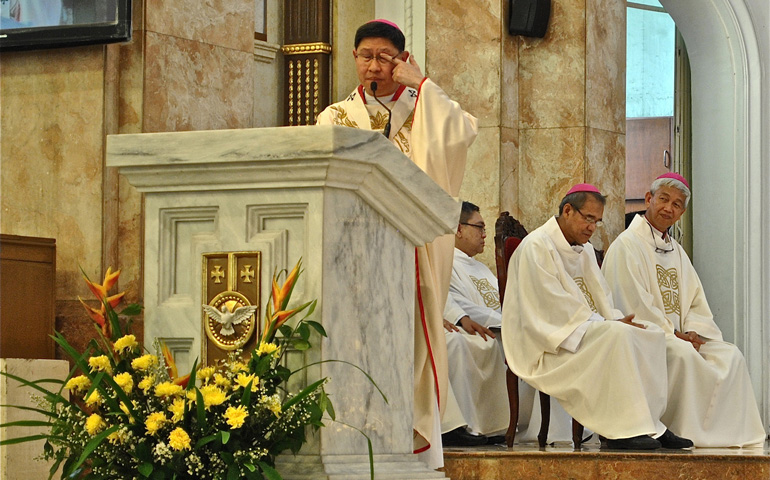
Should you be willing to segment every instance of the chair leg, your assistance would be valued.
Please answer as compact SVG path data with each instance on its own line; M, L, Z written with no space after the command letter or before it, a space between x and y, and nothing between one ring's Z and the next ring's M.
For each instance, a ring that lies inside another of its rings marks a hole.
M550 396L542 392L540 392L541 420L541 427L538 436L538 441L540 448L544 448L546 444L550 421Z
M584 429L583 425L573 418L572 421L572 434L573 442L575 450L579 450L581 448L582 440Z
M506 443L509 448L513 446L515 438L518 420L519 406L518 377L508 367L506 370L506 382L509 404L510 419L508 429L505 435Z

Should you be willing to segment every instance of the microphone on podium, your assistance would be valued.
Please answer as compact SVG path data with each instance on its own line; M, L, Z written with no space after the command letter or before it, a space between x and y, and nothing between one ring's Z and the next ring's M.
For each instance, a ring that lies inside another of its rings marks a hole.
M388 120L386 125L383 131L384 137L389 138L391 127L391 110L389 109L377 98L376 94L377 86L378 88L377 82L371 82L370 85L371 90L376 101L384 108L385 108L388 113Z

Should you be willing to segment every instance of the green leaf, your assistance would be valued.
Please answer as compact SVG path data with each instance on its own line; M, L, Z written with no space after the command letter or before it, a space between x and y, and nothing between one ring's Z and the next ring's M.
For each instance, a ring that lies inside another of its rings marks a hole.
M196 397L196 411L198 423L198 427L203 431L205 431L207 425L205 412L205 408L203 398L201 393L199 389L195 387Z
M314 311L317 305L317 299L311 302L308 310L306 313L305 318L306 318L311 315Z
M230 432L222 430L222 431L219 432L221 438L221 442L223 445L227 444L229 440L231 435Z
M240 470L238 465L234 463L229 466L227 473L227 480L238 480L240 476Z
M202 438L197 441L195 445L195 450L196 450L205 445L215 440L221 439L219 434L213 434Z
M303 323L298 326L297 331L297 332L303 340L308 341L310 336L310 328L304 323Z
M52 422L41 420L21 420L0 424L0 428L16 426L31 427L50 427Z
M309 320L305 320L304 323L315 329L318 333L324 337L327 337L327 334L323 326L319 323L315 321Z
M280 332L284 337L288 338L292 336L293 331L291 327L285 324L278 328Z
M308 341L300 339L292 339L291 343L293 348L300 351L304 351L310 349L311 347L310 343Z
M251 403L251 393L252 395L251 387L253 383L253 380L252 380L248 382L248 383L243 389L243 393L241 399L241 404L248 407Z
M282 405L282 411L286 410L297 403L306 398L311 394L321 385L326 382L326 378L323 378L313 383L301 391L295 396L290 399Z
M138 468L138 470L141 475L148 478L153 471L153 465L150 463L145 462L141 464Z
M133 303L135 304L129 304L118 314L124 316L135 316L140 314L143 310L143 306L139 304Z
M258 465L264 476L266 480L283 480L283 477L273 468L264 462L257 462Z
M68 438L46 434L40 434L36 435L32 435L23 437L19 437L11 439L7 439L0 441L0 445L10 445L46 439L47 440L52 439L61 441L66 442Z

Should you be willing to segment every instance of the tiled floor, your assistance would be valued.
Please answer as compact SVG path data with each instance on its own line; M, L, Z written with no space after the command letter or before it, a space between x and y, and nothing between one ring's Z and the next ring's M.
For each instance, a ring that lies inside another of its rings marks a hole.
M696 448L688 450L660 450L649 452L606 450L600 449L598 443L590 444L575 452L569 444L550 446L541 451L535 444L515 445L512 449L502 446L491 446L468 448L445 448L445 474L453 480L572 479L651 480L770 480L770 447L766 441L764 447L742 449L738 448Z

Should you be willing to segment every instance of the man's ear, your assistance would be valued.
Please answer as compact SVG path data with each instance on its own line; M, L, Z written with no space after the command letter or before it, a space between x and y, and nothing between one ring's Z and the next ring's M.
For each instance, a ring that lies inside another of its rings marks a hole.
M405 62L407 62L409 58L410 54L408 51L404 50L398 55L396 56Z
M650 205L652 197L652 193L648 191L648 192L645 193L645 199L644 197L645 203L645 208L648 208Z
M353 49L352 52L354 59L355 60L356 60L357 50L355 49Z

